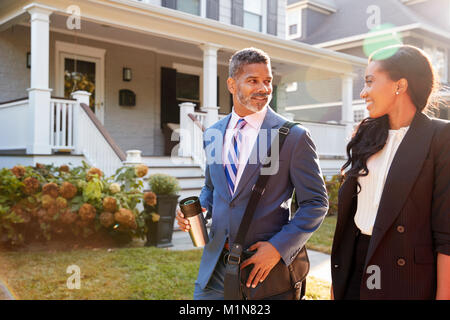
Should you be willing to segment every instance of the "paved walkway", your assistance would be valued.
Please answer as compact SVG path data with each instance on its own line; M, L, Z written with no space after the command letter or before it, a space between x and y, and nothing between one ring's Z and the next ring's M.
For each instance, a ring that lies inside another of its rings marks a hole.
M317 278L331 283L331 269L330 255L319 252L318 251L308 250L308 254L310 262L310 270L309 275ZM184 250L201 249L193 246L192 242L188 233L181 231L174 231L172 239L172 243L174 246L169 248L169 250Z

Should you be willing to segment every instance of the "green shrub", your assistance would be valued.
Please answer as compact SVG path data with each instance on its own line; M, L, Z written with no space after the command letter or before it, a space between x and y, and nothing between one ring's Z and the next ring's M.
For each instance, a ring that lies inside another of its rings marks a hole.
M49 240L54 239L75 240L80 236L84 238L94 235L103 235L118 239L138 237L144 238L146 231L145 220L147 213L138 209L138 205L143 203L143 182L139 179L144 168L138 170L134 167L121 167L112 177L104 177L102 171L97 168L89 167L84 161L82 166L71 168L67 165L59 166L37 164L35 167L16 166L11 169L0 169L0 242L4 242L14 245L31 242L35 240Z
M175 177L165 174L153 174L147 179L149 183L150 188L155 194L160 195L172 195L177 193L180 189L179 182Z

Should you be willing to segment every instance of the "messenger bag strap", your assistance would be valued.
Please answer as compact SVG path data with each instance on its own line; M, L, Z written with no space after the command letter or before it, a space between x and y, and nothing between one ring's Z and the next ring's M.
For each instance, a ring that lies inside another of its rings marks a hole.
M225 300L238 300L242 299L240 285L240 269L241 255L243 251L243 246L247 232L254 215L258 203L265 191L265 187L269 179L270 175L260 175L257 181L253 187L251 195L242 219L234 242L230 247L224 280L224 296ZM298 123L287 121L278 129L279 149L279 154L275 156L277 161L283 145L288 134L291 128ZM270 167L270 162L264 160L263 167ZM271 146L268 151L268 160L271 155Z

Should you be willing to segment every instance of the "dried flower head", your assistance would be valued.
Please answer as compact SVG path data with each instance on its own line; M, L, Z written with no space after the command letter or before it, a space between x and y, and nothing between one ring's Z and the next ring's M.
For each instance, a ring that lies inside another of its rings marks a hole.
M133 227L135 224L135 217L132 211L128 209L122 208L120 208L114 215L115 220L121 224L125 225L129 227Z
M53 197L53 198L57 198L59 194L59 188L57 184L52 182L44 185L42 189L42 193L45 195L49 195Z
M77 188L72 183L68 182L63 182L62 186L60 188L59 192L62 197L68 200L72 199L77 193Z
M150 206L155 206L157 203L157 197L155 193L151 191L145 193L144 194L143 198L145 203Z
M40 187L40 183L39 182L36 178L32 177L28 177L24 179L23 184L24 182L24 186L22 189L24 193L28 195L32 195L38 192Z
M44 194L41 199L42 207L45 209L47 209L54 205L55 205L55 199L51 196L47 194Z
M100 169L93 167L89 169L86 176L87 181L93 180L92 179L96 174L98 178L101 178L103 175L102 171Z
M73 212L69 209L68 209L61 213L60 219L62 223L67 225L72 224L77 220L78 216L76 212Z
M114 213L117 209L117 201L115 198L111 197L105 197L103 200L103 207L105 211Z
M25 167L20 165L16 165L18 166L14 166L11 170L14 175L18 178L22 178L25 174Z
M94 219L96 215L96 209L91 204L85 203L80 207L78 213L81 218L81 220L88 221L90 221Z
M70 172L70 169L68 165L62 165L59 167L59 171L62 172L66 172L66 173Z
M113 225L115 221L114 216L114 214L110 212L102 212L99 219L100 219L100 223L106 228L108 228L112 225Z
M140 164L135 166L135 173L137 177L141 178L147 175L148 171L148 167L147 166L143 164Z
M152 221L156 223L157 222L160 220L160 215L155 212L153 212L152 211L151 216Z
M114 194L120 192L121 190L121 188L119 184L117 183L112 183L109 188L110 192Z
M67 208L68 204L66 199L60 196L61 197L57 197L55 201L56 203L56 205L59 210Z

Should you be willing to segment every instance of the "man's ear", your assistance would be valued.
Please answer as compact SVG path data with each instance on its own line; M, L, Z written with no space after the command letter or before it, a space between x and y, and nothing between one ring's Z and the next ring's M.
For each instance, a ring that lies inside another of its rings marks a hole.
M227 85L228 89L231 94L235 94L236 90L236 84L235 79L234 79L230 77L227 80Z

